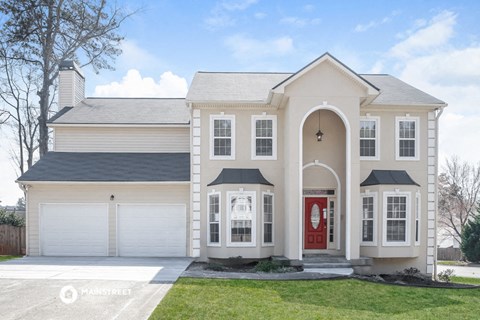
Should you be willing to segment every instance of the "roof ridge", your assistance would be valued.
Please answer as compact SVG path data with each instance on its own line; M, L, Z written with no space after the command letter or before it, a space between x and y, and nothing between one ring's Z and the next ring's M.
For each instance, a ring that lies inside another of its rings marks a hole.
M221 74L280 74L293 74L293 72L280 72L254 71L197 71L197 73L202 73Z

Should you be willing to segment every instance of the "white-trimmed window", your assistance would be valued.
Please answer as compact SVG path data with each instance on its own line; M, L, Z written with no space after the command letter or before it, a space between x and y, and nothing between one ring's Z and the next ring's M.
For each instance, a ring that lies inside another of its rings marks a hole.
M419 117L396 117L396 160L419 160Z
M210 159L227 160L235 160L235 115L210 115Z
M419 192L416 193L415 204L415 245L420 245L420 227L421 207L421 196Z
M256 216L256 205L255 192L227 192L228 218L228 238L227 245L231 246L246 247L255 246L256 242L255 236Z
M253 115L252 118L252 147L251 145L252 159L255 160L276 160L277 154L277 119L276 115Z
M221 214L220 210L221 206L221 197L220 192L213 192L208 195L208 225L207 229L208 235L207 234L208 240L208 246L220 246L221 230L220 225Z
M384 233L383 241L384 246L406 246L410 244L409 230L410 216L410 192L401 192L387 193L384 193L384 226L383 235Z
M379 123L380 121L378 117L360 117L360 158L364 160L379 160Z
M361 194L361 219L362 223L361 228L361 239L362 245L376 245L376 227L377 205L377 198L376 193L370 193L366 194Z
M274 239L273 226L274 216L274 200L273 193L265 192L263 194L262 192L263 198L263 245L273 245Z

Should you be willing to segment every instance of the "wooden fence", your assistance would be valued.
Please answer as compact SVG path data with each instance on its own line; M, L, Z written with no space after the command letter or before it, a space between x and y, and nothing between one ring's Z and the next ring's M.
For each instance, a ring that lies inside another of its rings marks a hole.
M26 248L25 243L26 243L25 238L25 227L17 227L9 225L0 225L0 255L25 255Z
M460 248L447 247L449 248L438 248L437 251L437 260L445 260L458 261L462 259L462 255L461 250Z

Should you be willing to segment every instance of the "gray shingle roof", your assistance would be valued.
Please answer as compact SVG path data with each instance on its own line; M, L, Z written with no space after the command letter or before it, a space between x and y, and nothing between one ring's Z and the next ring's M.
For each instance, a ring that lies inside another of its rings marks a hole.
M360 75L365 79L382 90L380 94L371 104L392 105L419 105L444 104L444 102L390 75L378 74L379 75L372 74L367 75Z
M229 101L238 102L242 101L251 102L255 102L266 101L270 90L294 74L292 73L236 73L214 72L197 72L189 89L186 100L191 101ZM444 102L390 75L381 74L377 75L367 74L359 74L359 76L380 90L380 94L373 102L373 104L388 105L431 105L444 104Z
M271 89L276 85L292 74L290 73L250 73L212 72L197 72L193 79L185 100L192 101L241 101L258 102L266 100Z
M259 169L252 169L230 168L224 168L221 172L217 178L208 185L209 186L223 184L256 184L269 185L273 186L273 184L266 180L262 174Z
M373 170L370 174L359 186L383 185L414 185L421 186L413 180L408 174L405 170Z
M188 124L190 120L190 114L183 98L86 98L75 107L59 116L55 116L50 119L50 123L59 124L65 123L70 124Z
M41 159L28 171L18 178L18 181L60 181L89 182L144 182L167 181L175 182L190 181L190 153L79 153L57 152L50 152Z

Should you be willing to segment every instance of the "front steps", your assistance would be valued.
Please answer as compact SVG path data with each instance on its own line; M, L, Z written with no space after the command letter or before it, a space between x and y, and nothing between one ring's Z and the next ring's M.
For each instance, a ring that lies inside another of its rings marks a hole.
M343 256L339 256L324 254L305 254L302 261L304 270L304 272L311 272L325 274L348 275L355 273L363 274L369 271L371 264L371 258L363 258L352 260L348 260Z

